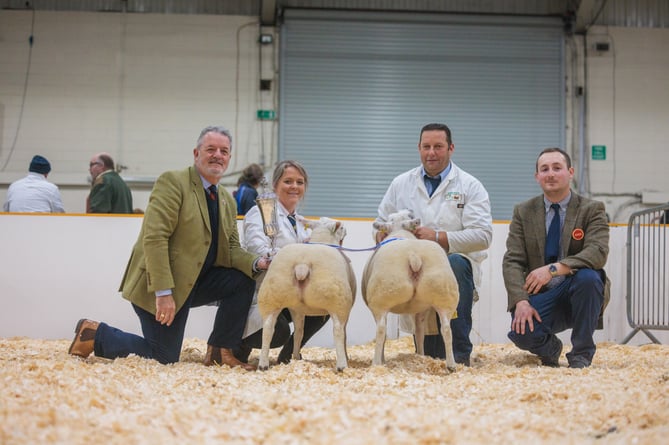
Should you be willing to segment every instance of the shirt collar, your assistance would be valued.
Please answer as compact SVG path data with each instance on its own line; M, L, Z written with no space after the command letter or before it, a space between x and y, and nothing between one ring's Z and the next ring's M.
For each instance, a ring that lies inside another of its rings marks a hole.
M215 185L213 184L212 184L208 181L201 175L200 176L201 180L204 187L204 188L208 190L211 185Z
M569 194L564 198L564 199L557 203L558 204L560 205L560 210L563 211L565 210L569 203L572 195L570 190ZM544 194L544 203L546 212L549 212L553 203L547 199Z
M450 161L448 165L439 175L436 176L440 176L442 183L446 178L450 172L452 167L452 163ZM425 177L426 176L431 177L431 176L427 174L423 166L421 166L421 177Z

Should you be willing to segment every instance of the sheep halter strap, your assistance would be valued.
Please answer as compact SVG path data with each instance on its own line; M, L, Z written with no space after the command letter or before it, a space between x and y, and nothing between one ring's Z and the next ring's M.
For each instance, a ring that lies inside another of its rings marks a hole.
M377 245L367 248L353 249L355 248L348 248L341 246L333 244L323 243L317 243L307 242L303 244L323 245L335 248L339 250L352 252L356 252L369 251L375 250L384 245L393 241L400 240L404 240L405 238L394 237L384 240Z

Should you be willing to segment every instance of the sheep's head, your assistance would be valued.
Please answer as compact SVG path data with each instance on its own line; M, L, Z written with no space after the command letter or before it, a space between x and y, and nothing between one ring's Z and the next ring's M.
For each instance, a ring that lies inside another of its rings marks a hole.
M377 230L384 233L389 233L396 232L400 230L404 230L413 233L417 227L419 227L421 223L420 218L414 218L413 211L408 209L405 209L389 215L388 222L383 223L381 222L374 222L373 227Z
M319 242L342 245L344 239L346 235L346 230L340 221L338 221L325 217L321 217L319 221L304 220L305 227L313 229L312 230L310 241L315 242Z

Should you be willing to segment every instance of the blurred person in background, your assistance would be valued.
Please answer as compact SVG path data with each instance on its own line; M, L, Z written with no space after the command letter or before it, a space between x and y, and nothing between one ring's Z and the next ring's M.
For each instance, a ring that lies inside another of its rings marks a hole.
M51 170L51 165L47 159L39 155L35 155L32 159L29 168L29 172L27 176L12 183L8 188L6 201L3 206L3 211L8 212L28 212L51 213L63 213L64 210L59 189L56 185L47 181L47 177Z
M92 182L89 196L87 197L86 208L86 213L116 213L127 214L134 213L131 191L125 182L115 170L114 162L110 155L106 153L99 153L92 157L89 164L89 170Z

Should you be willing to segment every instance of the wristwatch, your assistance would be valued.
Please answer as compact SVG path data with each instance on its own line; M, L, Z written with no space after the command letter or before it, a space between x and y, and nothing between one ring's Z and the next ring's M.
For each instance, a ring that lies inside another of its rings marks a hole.
M558 270L555 264L550 264L549 267L549 271L552 277L556 277L558 274Z

